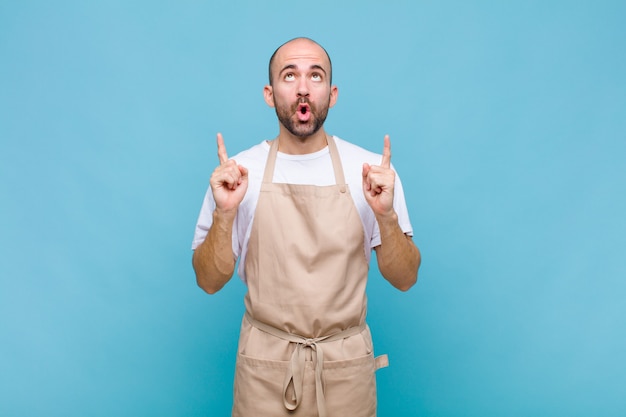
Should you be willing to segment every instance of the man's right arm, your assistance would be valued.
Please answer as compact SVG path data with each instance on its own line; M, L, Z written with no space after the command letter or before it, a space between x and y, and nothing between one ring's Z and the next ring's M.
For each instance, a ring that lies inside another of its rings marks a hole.
M233 213L224 213L217 209L213 213L213 221L211 226L203 243L199 245L193 253L192 262L195 273L198 286L208 293L213 294L220 290L230 279L233 275L235 267L236 261L233 255L232 246L232 230L235 217Z
M217 137L218 153L220 164L214 171L211 177L210 183L216 207L212 214L213 221L203 243L198 246L194 252L192 259L198 285L209 294L213 294L218 291L229 281L233 274L236 262L232 249L232 232L237 210L246 192L248 183L248 173L247 169L239 165L233 160L228 159L222 135L218 133Z

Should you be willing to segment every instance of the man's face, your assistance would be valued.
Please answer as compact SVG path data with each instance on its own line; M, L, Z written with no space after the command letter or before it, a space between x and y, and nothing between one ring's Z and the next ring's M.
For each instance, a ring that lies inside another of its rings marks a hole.
M264 93L267 104L274 107L280 123L293 135L300 138L310 137L322 127L327 116L328 109L334 105L337 97L337 88L330 85L330 63L323 49L311 41L299 39L283 45L276 54L272 67L272 85L265 87Z

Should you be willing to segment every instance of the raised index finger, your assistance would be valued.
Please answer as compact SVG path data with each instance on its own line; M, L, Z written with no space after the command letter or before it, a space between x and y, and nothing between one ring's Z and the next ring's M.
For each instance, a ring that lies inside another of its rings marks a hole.
M223 164L228 161L228 157L223 138L221 133L217 133L217 138L218 156L220 164Z
M384 145L381 163L381 166L385 168L390 168L391 152L391 148L389 135L385 135L384 140Z

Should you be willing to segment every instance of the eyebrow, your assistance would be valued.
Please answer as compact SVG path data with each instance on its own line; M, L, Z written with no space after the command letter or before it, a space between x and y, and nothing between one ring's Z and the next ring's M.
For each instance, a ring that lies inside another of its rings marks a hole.
M279 73L279 75L283 73L285 71L291 69L298 69L297 65L293 64L289 64L284 67L283 67ZM326 76L326 71L321 65L317 64L314 64L309 67L310 70L316 69L322 71Z

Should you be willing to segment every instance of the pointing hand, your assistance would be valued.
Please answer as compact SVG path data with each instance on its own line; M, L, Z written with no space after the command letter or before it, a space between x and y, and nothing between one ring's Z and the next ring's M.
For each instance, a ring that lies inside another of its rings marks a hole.
M233 160L228 158L226 149L222 135L218 132L217 137L218 156L220 165L214 170L210 179L210 183L217 209L225 211L231 211L236 210L243 199L247 190L248 182L248 170L244 167L238 164Z
M391 167L391 148L389 135L385 135L381 165L370 165L364 162L362 171L363 181L363 190L366 200L376 215L388 215L393 213L394 183L395 185L395 173Z

